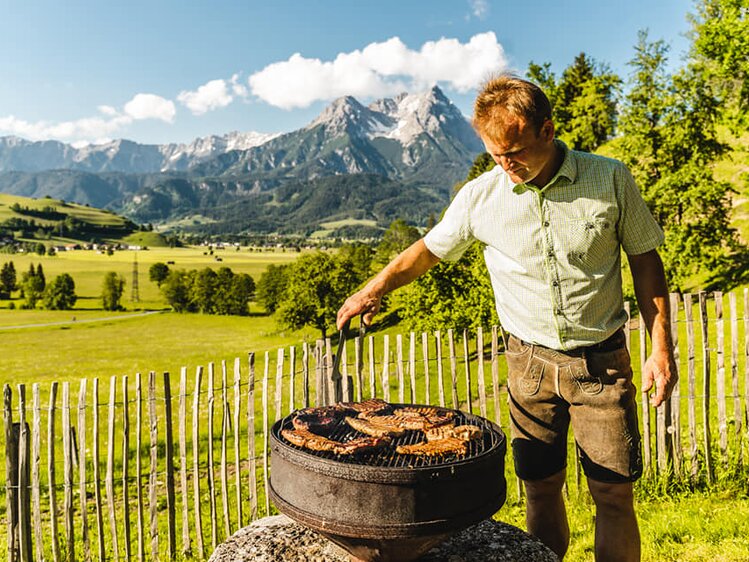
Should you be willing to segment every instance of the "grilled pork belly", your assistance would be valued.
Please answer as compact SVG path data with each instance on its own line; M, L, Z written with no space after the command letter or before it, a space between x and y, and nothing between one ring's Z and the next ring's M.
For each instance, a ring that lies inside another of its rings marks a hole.
M448 437L438 440L419 443L411 445L402 445L396 447L396 453L423 456L438 456L450 454L463 455L467 454L467 443L460 439L453 437Z
M371 418L360 418L346 417L345 419L346 423L354 429L360 432L374 437L395 436L401 435L405 433L405 429L381 424L377 422L378 417L376 416Z

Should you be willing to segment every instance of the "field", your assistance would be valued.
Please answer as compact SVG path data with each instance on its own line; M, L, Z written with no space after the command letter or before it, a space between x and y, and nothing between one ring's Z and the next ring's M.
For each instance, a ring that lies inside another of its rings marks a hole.
M176 372L182 366L246 355L246 351L260 351L280 346L290 339L279 332L274 320L266 316L254 304L248 317L170 313L155 283L148 280L148 268L155 262L173 262L170 268L194 269L226 266L237 272L248 273L257 281L269 263L288 263L299 255L295 252L251 251L247 249L215 250L212 256L207 248L154 248L147 251L119 251L111 255L85 250L62 252L55 256L20 255L0 255L0 263L12 260L18 273L27 270L30 264L42 264L47 280L65 271L73 276L79 298L74 309L69 311L9 310L9 301L0 301L0 332L5 349L12 349L13 353L0 355L0 369L14 382L72 380L76 378L165 371ZM123 303L126 311L110 312L101 310L100 294L103 277L107 271L116 271L126 279ZM131 301L134 261L137 257L140 301ZM303 331L292 336L296 343L311 334ZM148 310L160 313L144 315Z
M125 251L109 256L89 251L66 252L53 257L0 255L0 262L13 260L19 273L31 263L43 265L48 280L64 271L72 273L81 299L73 311L9 310L6 301L0 301L0 335L3 343L0 364L6 383L42 383L42 404L46 404L48 383L69 381L74 395L80 378L100 378L100 399L105 402L109 376L128 375L132 384L135 373L170 372L175 378L183 366L192 377L196 366L243 358L252 350L259 359L268 350L273 358L276 349L316 339L317 333L310 330L286 334L254 304L249 317L227 317L169 313L155 285L147 279L148 266L158 261L173 261L176 268L231 267L234 271L250 273L256 280L269 263L288 263L299 254L290 252L256 252L246 248L215 250L212 256L207 248L155 249L138 252L140 302L129 301L135 252ZM646 483L638 487L638 510L643 541L643 561L688 561L712 560L736 562L749 560L749 543L744 522L749 519L749 500L745 483L724 481L709 491L667 490ZM592 561L594 513L588 494L572 485L568 507L573 538L567 560ZM98 296L103 275L108 271L118 271L128 280L124 303L127 310L116 313L101 311ZM496 517L523 528L524 507L515 490L513 472L508 465L509 500ZM393 339L400 329L396 326L375 334L379 342L384 334L391 334L391 353L395 347ZM202 452L208 442L203 428L200 445ZM633 340L633 357L638 358L637 342ZM465 385L459 380L459 393L464 396ZM432 399L437 400L433 373ZM504 366L502 361L500 379L504 382ZM711 309L711 333L715 320ZM686 336L681 326L680 341ZM683 368L688 357L681 356ZM445 358L446 373L450 366Z
M257 282L268 264L290 263L300 254L290 251L286 252L238 248L210 250L206 247L173 248L163 247L150 248L146 250L134 251L128 250L115 252L111 255L91 250L77 250L62 252L52 256L39 256L35 254L0 254L0 264L13 261L19 279L21 273L29 269L30 264L41 264L48 282L56 275L65 272L72 276L76 285L76 292L79 298L75 311L101 309L101 288L106 272L115 271L126 279L122 305L129 310L143 310L162 309L167 306L156 284L149 281L148 272L150 266L157 262L169 263L171 269L201 269L205 267L216 269L223 266L229 267L236 273L248 273ZM131 298L135 263L137 259L139 301L134 303ZM0 318L2 317L2 308L7 308L10 301L0 301ZM39 311L39 322L44 322L45 312ZM6 322L0 319L0 325Z

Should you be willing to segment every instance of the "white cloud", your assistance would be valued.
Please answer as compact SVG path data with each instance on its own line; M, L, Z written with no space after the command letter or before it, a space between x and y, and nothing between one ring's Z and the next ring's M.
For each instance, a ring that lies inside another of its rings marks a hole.
M97 107L97 108L99 112L105 115L113 117L118 115L118 112L114 107L106 105L101 105Z
M176 112L175 106L173 102L155 94L150 94L138 93L130 101L125 104L124 109L125 114L135 120L154 119L158 119L169 123L173 122Z
M233 95L229 93L229 83L221 78L207 82L194 91L183 91L177 96L177 100L188 108L194 115L200 115L212 110L225 107L233 101Z
M122 112L109 105L98 105L99 115L68 121L56 122L44 121L31 122L12 116L0 117L0 133L17 135L32 140L57 139L79 143L96 139L111 138L128 125L138 120L157 119L171 123L176 113L174 103L159 96L151 94L138 94L126 103Z
M489 5L487 0L469 0L471 10L471 14L475 17L482 20L486 18L488 14L489 10Z
M426 43L417 51L409 49L398 37L379 43L373 43L360 50L338 54L333 61L306 58L297 52L285 61L273 63L249 77L248 81L253 94L269 104L286 109L306 107L319 100L329 100L345 95L372 97L394 94L406 90L420 89L439 82L447 87L463 93L479 85L489 73L506 69L507 63L503 49L493 32L474 35L465 45L454 39L444 38Z
M244 98L248 97L249 91L247 87L240 82L240 73L235 73L231 78L232 91L236 96Z
M53 123L47 121L29 122L12 116L0 117L0 130L32 140L42 140L52 138L67 140L74 139L85 139L107 137L133 121L130 117L121 115L110 118L95 117L83 118L78 120Z

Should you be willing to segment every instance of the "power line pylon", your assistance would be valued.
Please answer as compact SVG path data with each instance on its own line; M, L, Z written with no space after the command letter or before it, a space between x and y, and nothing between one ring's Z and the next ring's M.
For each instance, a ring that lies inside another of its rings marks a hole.
M139 276L138 271L137 250L134 255L133 269L131 291L131 302L135 303L139 303L139 291L138 278Z

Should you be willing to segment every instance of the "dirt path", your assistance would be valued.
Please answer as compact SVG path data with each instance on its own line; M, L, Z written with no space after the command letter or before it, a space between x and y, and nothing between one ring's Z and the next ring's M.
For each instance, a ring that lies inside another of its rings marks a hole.
M0 327L0 330L4 330L32 328L78 324L128 319L162 313L164 311L148 311L144 312L120 316L105 317L99 318L83 319L77 320L74 314L71 319L72 320L44 323L18 325L4 326Z

